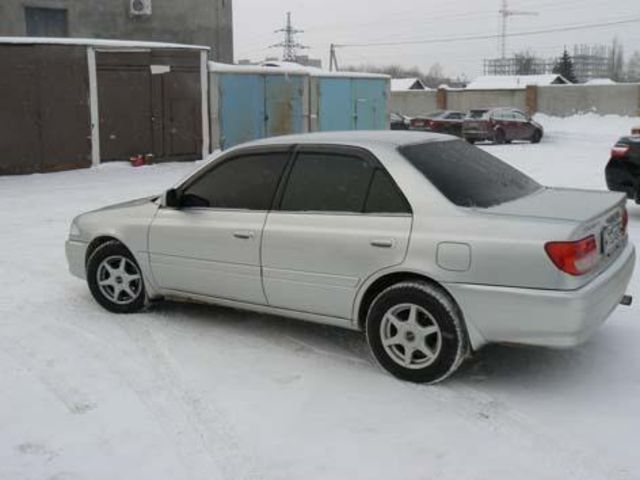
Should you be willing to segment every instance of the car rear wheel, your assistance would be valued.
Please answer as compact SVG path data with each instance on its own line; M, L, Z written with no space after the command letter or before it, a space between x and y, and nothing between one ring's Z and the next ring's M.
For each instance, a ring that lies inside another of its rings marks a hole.
M505 144L506 142L506 137L505 132L501 129L499 129L495 131L494 138L494 142L497 144Z
M112 313L132 313L140 311L145 306L145 292L143 276L135 259L126 247L117 241L111 241L97 248L91 255L87 263L87 277L90 290L95 300L103 307Z
M536 129L533 134L531 140L532 143L538 143L541 141L542 137L542 133L540 130Z
M386 370L399 379L419 383L435 383L443 380L450 375L459 367L467 352L467 340L459 310L452 300L441 290L425 282L406 282L394 285L383 291L373 302L368 312L366 325L368 342L372 352L378 363Z

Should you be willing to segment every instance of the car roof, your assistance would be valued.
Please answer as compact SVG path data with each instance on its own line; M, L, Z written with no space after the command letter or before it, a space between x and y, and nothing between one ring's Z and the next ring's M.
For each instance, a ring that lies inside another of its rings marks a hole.
M270 146L300 144L323 144L332 145L353 146L365 148L385 146L395 147L420 143L448 141L456 138L451 136L427 132L408 131L388 130L381 131L356 131L322 132L280 136L248 142L238 147L245 147Z

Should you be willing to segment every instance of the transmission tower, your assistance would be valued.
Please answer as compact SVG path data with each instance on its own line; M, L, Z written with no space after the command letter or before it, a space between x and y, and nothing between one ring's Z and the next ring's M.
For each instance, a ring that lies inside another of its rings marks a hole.
M506 58L506 50L507 30L507 26L509 17L516 16L536 16L539 14L536 12L510 10L508 7L508 0L502 0L502 7L499 11L501 18L500 50L500 55L502 59Z
M270 48L283 48L283 55L282 60L286 62L295 62L297 58L297 49L308 49L309 47L301 44L296 41L296 35L304 31L296 29L292 26L291 17L291 12L287 12L286 27L276 30L275 33L284 33L284 38L283 42L270 46Z

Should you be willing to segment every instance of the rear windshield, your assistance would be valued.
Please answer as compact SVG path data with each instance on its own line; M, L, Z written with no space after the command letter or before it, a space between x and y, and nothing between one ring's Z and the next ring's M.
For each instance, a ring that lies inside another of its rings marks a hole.
M537 191L543 187L531 178L485 151L459 140L441 142L432 142L407 146L400 148L401 154L406 158L449 200L456 205L463 207L487 208L524 197Z
M471 110L468 115L468 118L475 119L482 119L488 117L489 111L490 110Z

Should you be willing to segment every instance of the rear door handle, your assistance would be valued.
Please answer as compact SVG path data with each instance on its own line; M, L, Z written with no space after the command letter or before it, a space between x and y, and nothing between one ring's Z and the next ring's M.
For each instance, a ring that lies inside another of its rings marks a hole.
M237 231L233 233L233 236L237 239L245 240L249 240L254 238L254 232L248 231Z
M394 240L392 239L372 239L370 243L372 247L381 248L392 248L394 245Z

